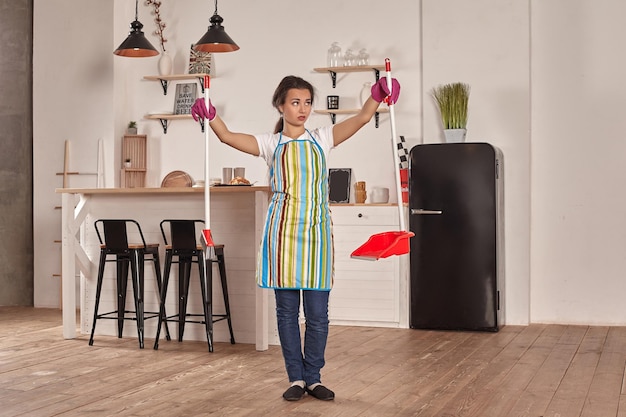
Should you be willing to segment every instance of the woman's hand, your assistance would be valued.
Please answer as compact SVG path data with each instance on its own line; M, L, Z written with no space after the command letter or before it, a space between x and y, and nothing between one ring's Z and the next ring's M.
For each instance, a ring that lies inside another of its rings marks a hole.
M394 78L392 78L392 89L390 92L387 83L387 79L383 77L371 87L371 96L364 104L359 113L341 122L334 125L333 130L333 144L337 146L354 135L358 130L371 120L372 117L376 112L382 101L386 101L389 104L394 104L398 99L400 92L400 83Z
M371 91L371 95L374 100L379 103L388 98L388 104L392 104L396 103L399 97L400 91L400 85L396 78L392 78L392 90L390 93L387 83L387 79L384 77L382 77L372 86Z
M216 116L216 110L209 99L209 109L205 105L204 98L198 98L193 105L191 109L191 113L194 120L197 121L201 118L204 119L208 119L209 122L213 121Z

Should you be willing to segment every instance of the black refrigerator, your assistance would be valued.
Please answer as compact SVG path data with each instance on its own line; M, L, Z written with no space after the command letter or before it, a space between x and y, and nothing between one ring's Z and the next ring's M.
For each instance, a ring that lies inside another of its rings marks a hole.
M410 327L417 329L498 331L503 318L503 229L503 201L502 154L499 149L487 143L447 143L417 145L410 150L409 181L409 218L410 230L415 233L410 246Z

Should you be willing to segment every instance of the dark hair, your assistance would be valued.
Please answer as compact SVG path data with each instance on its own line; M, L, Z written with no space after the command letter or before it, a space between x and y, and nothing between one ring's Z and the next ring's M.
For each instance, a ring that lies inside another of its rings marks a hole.
M283 78L275 90L272 100L272 105L277 109L285 103L287 94L290 89L308 89L311 95L311 104L313 104L314 96L314 88L308 81L296 76L291 75ZM274 133L282 132L283 126L283 119L281 113L281 117L275 126Z

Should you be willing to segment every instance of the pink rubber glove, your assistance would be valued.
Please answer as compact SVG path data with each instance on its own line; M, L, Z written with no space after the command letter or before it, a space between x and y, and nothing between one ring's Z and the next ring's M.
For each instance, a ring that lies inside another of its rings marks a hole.
M210 123L214 119L216 115L216 110L209 99L209 108L207 109L205 105L204 98L198 98L193 105L191 109L191 114L195 121L197 121L201 118L204 119L208 119Z
M373 85L371 89L371 95L374 100L380 103L388 97L389 97L389 104L393 104L397 102L400 92L400 85L398 81L394 78L392 78L392 90L390 94L387 84L387 80L385 77L381 77L378 82Z

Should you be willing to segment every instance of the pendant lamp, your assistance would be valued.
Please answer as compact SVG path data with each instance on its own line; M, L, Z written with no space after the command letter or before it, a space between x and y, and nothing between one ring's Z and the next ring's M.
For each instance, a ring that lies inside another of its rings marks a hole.
M136 0L135 15L135 20L130 24L131 30L128 36L114 52L115 55L129 57L149 57L158 55L159 53L146 38L142 30L143 26L138 20L138 0Z
M200 40L194 45L194 50L202 52L232 52L238 50L239 46L231 39L225 31L223 25L222 27L223 18L218 15L217 6L217 0L215 0L215 11L213 15L210 19L210 24L208 30Z

